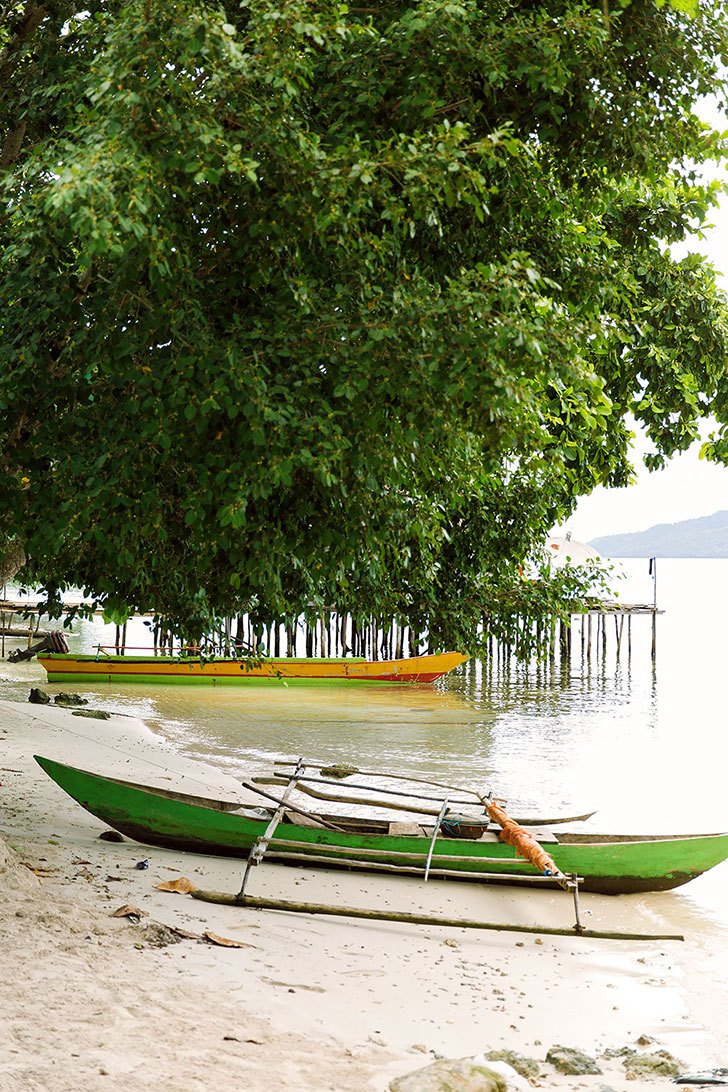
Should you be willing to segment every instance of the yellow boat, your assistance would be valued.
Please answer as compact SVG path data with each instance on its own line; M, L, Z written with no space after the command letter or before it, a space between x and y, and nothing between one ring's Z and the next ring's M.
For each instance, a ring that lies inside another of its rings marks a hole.
M60 683L93 682L197 683L232 684L282 681L296 683L349 682L409 683L431 683L464 663L467 657L457 652L451 652L397 659L374 661L358 658L323 658L207 659L201 656L125 655L108 654L101 646L96 654L77 655L38 651L37 658L47 673L48 681Z

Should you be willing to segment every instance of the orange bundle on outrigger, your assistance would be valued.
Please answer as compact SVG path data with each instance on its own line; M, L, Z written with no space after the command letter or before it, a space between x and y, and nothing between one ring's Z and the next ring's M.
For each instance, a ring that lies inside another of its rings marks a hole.
M509 817L505 810L499 805L484 798L483 802L488 816L502 828L500 836L501 840L515 847L517 855L529 861L537 870L543 874L559 877L563 875L551 857L542 847L531 834Z

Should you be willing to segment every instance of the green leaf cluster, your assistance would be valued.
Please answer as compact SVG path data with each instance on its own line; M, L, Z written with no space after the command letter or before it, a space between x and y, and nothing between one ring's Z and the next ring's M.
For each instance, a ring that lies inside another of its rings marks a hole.
M8 533L26 544L27 575L53 589L79 584L105 604L111 618L153 609L185 635L197 636L212 616L248 610L263 623L334 605L355 615L403 618L429 629L434 642L471 648L475 621L522 596L516 570L580 496L601 483L623 486L630 478L627 421L632 414L655 443L655 464L690 445L708 411L727 421L725 303L710 268L697 257L672 258L669 247L705 226L720 189L700 181L700 165L724 157L724 139L701 122L695 105L702 94L723 94L727 23L721 2L608 5L585 0L423 0L348 7L337 1L90 0L81 10L62 0L17 0L0 39L0 138L0 495ZM552 590L541 599L543 613L553 610Z

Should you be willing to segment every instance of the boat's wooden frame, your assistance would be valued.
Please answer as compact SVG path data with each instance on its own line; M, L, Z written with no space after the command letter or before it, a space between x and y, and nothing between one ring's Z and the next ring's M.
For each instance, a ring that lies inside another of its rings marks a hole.
M422 874L431 848L430 875L467 880L513 884L553 882L555 877L540 877L529 862L518 857L513 846L501 841L497 827L476 838L448 837L441 830L433 840L433 823L416 822L405 829L384 819L332 815L301 818L301 809L292 805L279 811L275 829L266 839L266 830L276 811L257 816L253 808L231 801L211 800L102 776L36 756L42 769L88 811L119 832L143 843L202 853L245 858L265 838L265 859L339 867ZM666 890L682 885L728 858L728 833L701 835L601 835L589 833L533 832L546 847L562 876L581 876L584 890L610 894ZM289 801L271 797L278 806Z

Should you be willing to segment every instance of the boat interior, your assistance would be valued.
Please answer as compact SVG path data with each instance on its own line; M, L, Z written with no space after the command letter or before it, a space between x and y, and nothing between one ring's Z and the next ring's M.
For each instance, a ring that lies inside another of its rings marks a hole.
M500 841L501 828L484 814L468 814L448 810L442 801L439 812L429 807L427 818L403 817L402 811L415 812L419 809L409 802L393 804L384 798L362 800L361 804L367 808L367 813L361 816L331 812L313 813L285 803L282 797L273 797L263 791L262 795L277 803L280 809L279 822L286 826L326 829L350 834L407 837L420 837L431 841L437 830L437 837L491 844ZM590 818L588 814L547 821L529 821L525 816L516 820L541 844L593 844L679 840L687 838L714 836L705 834L600 834L567 830L553 831L550 824L566 821L577 822ZM166 788L140 784L119 779L109 780L170 799L267 823L276 817L276 807L196 796ZM289 780L260 777L243 783L248 790L259 784L289 784ZM381 817L370 814L372 806L383 811L395 807L396 818ZM366 785L366 790L371 792L372 786ZM357 802L348 797L347 802Z

